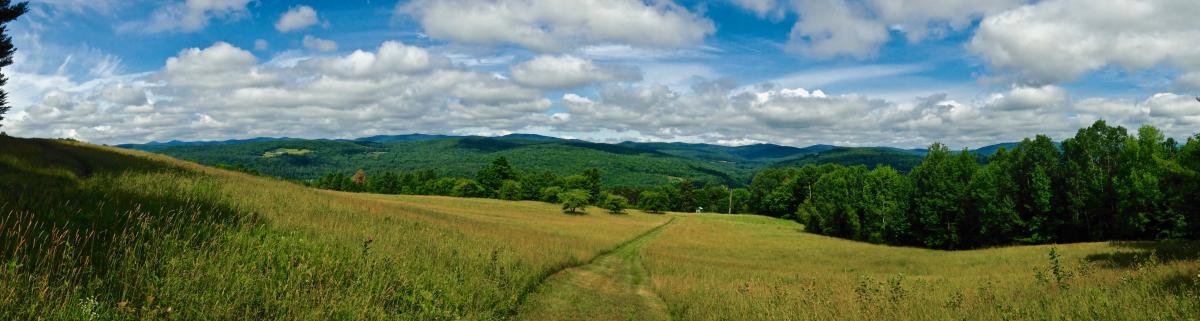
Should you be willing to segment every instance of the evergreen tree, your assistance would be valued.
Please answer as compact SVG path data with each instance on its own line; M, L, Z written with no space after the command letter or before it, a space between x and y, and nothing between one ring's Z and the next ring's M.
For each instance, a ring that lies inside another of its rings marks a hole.
M14 21L28 11L27 2L20 2L13 5L10 0L0 0L0 70L12 64L16 49L12 42L11 38L7 32L8 23ZM7 92L0 88L0 121L4 120L4 115L10 108L7 98ZM7 82L7 77L2 73L0 73L0 87L3 87Z

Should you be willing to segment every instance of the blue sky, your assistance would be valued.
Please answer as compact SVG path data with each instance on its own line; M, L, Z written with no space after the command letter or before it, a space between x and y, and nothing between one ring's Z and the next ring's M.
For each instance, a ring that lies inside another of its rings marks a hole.
M1 129L20 136L69 137L101 143L226 139L271 136L342 138L413 132L494 135L523 132L605 141L678 141L735 144L751 143L922 146L938 140L956 147L975 147L1045 133L1059 140L1099 118L1130 127L1152 124L1181 139L1200 130L1200 106L1191 96L1200 85L1200 4L1189 1L1115 1L1101 8L1083 0L1020 1L906 0L552 1L548 0L346 1L186 0L173 1L33 0L31 13L8 27L19 50L16 64L6 69L13 106Z

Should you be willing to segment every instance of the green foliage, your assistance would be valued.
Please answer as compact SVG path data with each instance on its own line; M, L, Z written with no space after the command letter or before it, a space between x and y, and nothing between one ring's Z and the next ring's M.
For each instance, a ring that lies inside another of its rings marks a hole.
M946 249L959 249L1017 243L1044 243L1122 239L1166 239L1198 236L1200 207L1200 145L1194 137L1181 147L1153 127L1144 125L1133 138L1120 127L1111 127L1099 120L1062 143L1061 148L1045 135L1023 140L1011 150L1001 147L981 167L969 152L952 153L942 144L933 144L924 160L906 177L891 170L878 171L832 166L764 170L757 175L751 185L752 208L760 213L775 215L800 201L796 217L811 232L865 241Z
M8 24L14 21L28 11L27 2L20 2L13 4L6 0L0 3L0 68L6 67L12 64L16 50L11 38L8 34ZM4 115L10 108L8 101L7 91L0 90L0 122L4 119ZM0 73L0 87L4 86L7 82L7 77Z
M601 207L607 210L611 213L616 214L624 213L624 209L628 208L629 204L628 200L624 197L619 195L605 193L602 198L603 200L600 204Z
M585 178L584 185L584 189L588 192L593 203L601 201L602 183L601 171L597 168L589 168L583 172L583 177Z
M891 168L884 166L868 172L864 166L838 167L833 171L822 176L812 187L812 192L799 209L797 215L798 220L804 223L806 230L821 234L877 243L899 243L905 241L911 227L907 215L907 204L909 189L907 179Z
M669 200L666 194L656 191L644 191L639 196L638 205L643 211L651 213L661 213L667 211L669 208Z
M977 165L973 157L965 151L957 154L951 153L945 145L936 142L930 148L925 160L911 172L911 176L914 186L913 201L914 227L914 235L918 242L926 247L951 249L966 247L960 236L968 236L961 232L971 228L966 206L969 200L967 187Z
M546 187L541 190L541 196L540 200L544 202L553 203L559 203L560 201L558 195L564 191L562 187L556 186L549 186L551 187Z
M496 158L492 163L479 170L475 175L475 179L485 191L485 194L503 199L513 199L499 196L500 190L505 182L517 180L518 176L516 172L505 157L501 156ZM520 193L517 191L508 191L511 193ZM515 197L513 194L508 196Z
M495 196L499 199L508 200L521 200L523 195L522 191L522 187L520 183L516 181L512 180L505 180L497 191Z
M558 199L561 203L564 212L573 213L583 212L589 204L590 196L586 190L578 189L573 189L558 194Z
M267 175L295 180L315 180L330 172L352 173L356 168L362 168L369 173L435 170L439 176L482 179L481 185L495 184L493 192L504 179L514 179L526 184L524 174L535 172L547 172L561 176L579 174L591 168L599 169L603 186L649 187L672 182L672 178L681 177L697 181L718 182L736 186L744 184L756 169L769 165L761 162L721 163L614 145L587 143L564 140L533 140L514 138L452 137L418 141L394 141L386 142L294 139L190 146L174 146L130 145L131 148L144 149L203 164L239 164ZM511 169L523 169L522 177L494 179L506 175L497 162L503 156ZM284 154L273 157L263 157L264 153L280 150L310 150L302 155ZM479 178L480 170L491 166L498 171L489 171Z
M807 165L835 164L845 166L865 165L870 168L885 166L907 172L921 163L921 156L910 151L879 147L857 148L850 148L838 147L830 150L818 153L805 155L799 158L779 163L775 166L788 167L801 167Z

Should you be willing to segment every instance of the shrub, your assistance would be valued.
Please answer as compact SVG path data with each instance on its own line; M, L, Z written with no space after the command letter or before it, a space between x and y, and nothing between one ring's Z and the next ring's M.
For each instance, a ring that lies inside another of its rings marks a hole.
M512 180L504 180L497 192L497 198L505 200L520 200L521 196L522 187L520 183L516 181Z
M628 206L628 201L625 197L618 195L605 193L602 198L601 206L609 211L610 213L617 214L623 213Z
M552 203L558 203L559 199L558 195L564 191L562 187L556 186L551 186L545 188L541 190L541 200L545 202Z

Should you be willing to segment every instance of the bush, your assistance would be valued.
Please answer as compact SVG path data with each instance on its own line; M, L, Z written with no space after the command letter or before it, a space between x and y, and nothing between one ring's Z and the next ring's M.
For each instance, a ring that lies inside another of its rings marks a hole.
M605 193L602 197L601 206L609 211L610 213L617 214L623 213L628 206L628 201L625 197L618 195Z
M504 180L497 192L497 198L505 200L521 200L521 195L522 187L520 183L516 181L512 180Z
M572 189L572 190L560 193L558 196L559 201L563 204L563 212L576 213L581 212L587 206L589 199L589 194L586 190L578 189Z
M545 188L541 190L541 201L552 203L558 203L559 199L558 195L563 192L563 188L558 186L551 186Z

